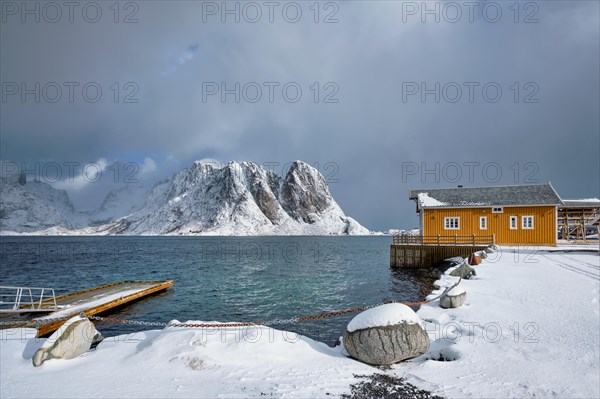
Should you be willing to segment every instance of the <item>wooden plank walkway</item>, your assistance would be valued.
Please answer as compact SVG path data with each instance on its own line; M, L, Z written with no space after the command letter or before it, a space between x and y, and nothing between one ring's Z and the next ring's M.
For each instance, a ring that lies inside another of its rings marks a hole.
M443 236L439 235L433 236L394 235L390 249L390 267L417 268L427 268L441 261L455 256L468 257L471 253L485 249L486 247L495 243L495 237L493 234L488 236L477 236L473 235L469 236Z
M51 319L59 317L71 317L83 313L89 316L99 314L166 289L173 285L173 280L131 280L108 284L63 295L56 297L56 303L60 309L43 316L23 321L15 321L19 326L37 328L39 337L44 336L58 329L66 320L51 321ZM49 309L54 304L49 301L48 305ZM45 324L44 320L49 320Z
M404 244L400 245L392 244L390 248L390 267L417 268L427 268L437 263L449 258L458 256L463 257L467 257L474 252L484 250L488 246L470 245L410 245Z

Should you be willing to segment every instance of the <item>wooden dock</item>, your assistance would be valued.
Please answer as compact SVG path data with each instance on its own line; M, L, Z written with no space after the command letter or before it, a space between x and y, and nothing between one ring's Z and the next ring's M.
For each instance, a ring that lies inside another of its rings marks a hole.
M417 268L427 268L446 259L457 256L468 257L471 253L482 250L495 243L494 235L486 236L426 236L394 235L390 250L390 267Z
M174 285L172 280L133 280L108 284L55 297L51 300L45 300L43 306L47 306L50 312L46 315L23 321L15 321L15 326L37 328L39 337L44 336L58 329L66 320L51 321L58 317L71 317L83 313L89 316L96 315L164 290ZM58 310L53 311L55 299ZM44 320L49 320L45 324Z

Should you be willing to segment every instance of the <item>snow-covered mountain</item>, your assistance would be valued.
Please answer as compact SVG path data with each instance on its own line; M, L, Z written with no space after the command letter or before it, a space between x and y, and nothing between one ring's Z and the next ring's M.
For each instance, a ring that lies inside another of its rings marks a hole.
M0 231L29 232L34 232L54 227L60 227L66 229L73 229L77 227L74 207L65 191L55 189L47 183L37 181L27 182L13 182L7 179L2 179L0 186Z
M368 234L368 230L351 218L347 217L332 197L322 175L315 169L303 162L295 161L284 178L251 162L231 162L220 168L208 163L196 162L191 168L180 171L171 179L158 183L148 194L145 205L140 211L119 220L111 226L111 234L207 234L222 235L353 234Z
M106 196L98 209L88 213L90 226L98 226L112 222L118 219L136 212L143 208L145 201L145 197L147 193L147 189L142 186L132 185L124 185L126 186L111 190Z
M147 192L141 187L124 187L110 192L97 210L85 213L75 212L65 192L59 191L44 183L44 187L27 184L4 184L0 206L0 230L22 233L59 234L188 235L288 235L369 234L368 230L344 213L333 198L322 175L315 169L304 162L295 161L284 178L252 162L231 162L219 168L209 163L195 162L193 166L177 173L171 178L160 182Z

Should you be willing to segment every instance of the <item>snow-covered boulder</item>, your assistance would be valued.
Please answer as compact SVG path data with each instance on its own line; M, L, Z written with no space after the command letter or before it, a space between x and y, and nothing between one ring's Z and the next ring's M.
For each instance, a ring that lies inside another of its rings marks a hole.
M469 279L473 276L476 276L476 272L474 268L471 267L465 262L462 264L457 268L451 272L450 271L450 275L456 277L460 277L464 279Z
M63 324L58 330L53 333L35 353L32 360L34 366L37 367L42 365L44 361L51 359L72 359L88 351L93 344L102 340L102 336L95 328L94 324L86 318L75 316Z
M493 253L497 251L498 249L499 248L495 245L491 245L489 246L485 249L485 253L486 251L489 255L489 253Z
M343 343L346 350L353 358L372 365L388 365L419 356L428 350L430 343L428 335L422 327L421 320L411 308L405 305L393 303L380 306L364 311L351 320L344 335Z
M466 291L458 286L456 286L450 290L447 294L440 298L440 306L443 308L456 308L461 306L464 304L466 297Z

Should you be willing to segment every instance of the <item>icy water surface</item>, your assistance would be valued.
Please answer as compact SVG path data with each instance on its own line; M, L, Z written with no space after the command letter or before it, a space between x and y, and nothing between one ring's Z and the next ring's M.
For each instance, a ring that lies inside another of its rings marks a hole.
M428 294L432 277L389 268L389 237L61 237L0 237L1 285L40 286L60 289L62 293L129 279L174 279L174 287L164 292L121 308L111 313L116 317L146 321L195 320L229 322L260 322L316 314L392 300L417 300ZM280 325L276 328L297 332L330 344L336 342L353 314L306 323ZM96 326L106 337L149 328L101 323Z

